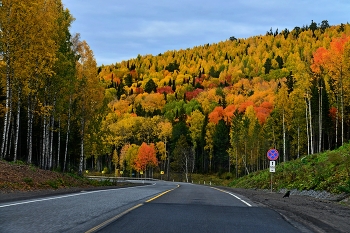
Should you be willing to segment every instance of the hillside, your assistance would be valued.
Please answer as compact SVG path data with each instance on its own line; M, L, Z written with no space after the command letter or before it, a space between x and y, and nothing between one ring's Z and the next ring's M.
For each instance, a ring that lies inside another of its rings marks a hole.
M349 55L350 25L342 25L319 27L297 27L291 31L285 31L246 38L233 38L229 40L176 51L167 51L157 56L146 55L111 65L99 67L99 79L105 85L109 111L102 123L101 137L105 145L116 146L116 153L121 155L119 165L121 169L132 170L142 170L132 160L141 144L145 142L159 147L156 152L159 170L176 169L178 173L187 170L202 174L232 171L239 176L261 170L266 168L266 151L271 148L277 148L281 154L281 162L293 160L303 156L337 148L347 140L347 96L349 81L338 80L341 64L348 66ZM189 154L186 158L191 165L187 169L179 166L182 158L176 154L184 145ZM167 154L174 155L166 162ZM348 71L341 74L348 79ZM345 61L338 65L339 60ZM186 140L181 139L182 134Z
M335 151L327 151L319 154L315 154L308 156L304 156L295 160L283 163L277 163L276 167L276 171L273 175L273 190L294 190L303 191L314 190L319 192L324 191L334 194L346 193L350 196L350 144L346 144ZM255 172L231 182L229 186L234 187L260 189L270 189L271 185L271 174L268 169L256 172Z
M11 164L7 162L0 160L0 193L5 194L3 193L23 192L34 191L53 190L75 188L89 188L106 186L111 184L107 182L101 183L91 181L73 174L67 174L51 171L40 169L36 167L22 164Z

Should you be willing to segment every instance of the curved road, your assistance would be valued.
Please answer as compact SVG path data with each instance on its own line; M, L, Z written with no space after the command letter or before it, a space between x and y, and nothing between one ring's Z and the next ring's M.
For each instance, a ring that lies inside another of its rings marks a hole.
M67 195L63 195L17 202L5 203L0 204L0 232L15 233L28 232L127 232L246 232L300 232L277 213L270 209L258 206L244 197L222 190L211 187L184 183L178 183L159 181L148 185L129 188L122 188L78 193Z

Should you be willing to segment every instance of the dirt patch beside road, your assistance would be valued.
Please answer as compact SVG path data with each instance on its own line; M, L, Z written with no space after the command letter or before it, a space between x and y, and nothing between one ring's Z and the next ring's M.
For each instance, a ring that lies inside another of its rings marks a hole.
M222 187L221 188L236 194L242 195L248 198L252 201L259 204L270 208L282 214L285 218L304 232L324 232L341 233L350 232L350 213L349 198L345 199L341 202L315 198L307 196L295 195L291 194L289 197L283 198L284 193L271 193L270 191L262 190L241 189Z

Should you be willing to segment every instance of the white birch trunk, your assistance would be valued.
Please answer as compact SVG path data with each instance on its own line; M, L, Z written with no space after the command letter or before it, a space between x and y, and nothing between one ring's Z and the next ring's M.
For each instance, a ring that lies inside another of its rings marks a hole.
M311 101L309 98L309 113L310 129L310 150L311 154L314 154L313 141L313 137L312 122L312 118L311 105Z
M80 157L79 168L79 172L78 170L79 175L82 175L84 158L84 132L85 124L85 120L82 116L81 121L81 150Z
M307 154L310 155L310 137L309 130L308 115L308 106L307 99L305 99L305 110L306 122L307 138Z
M49 139L50 137L49 148L49 169L51 170L53 166L53 146L54 130L54 120L55 122L54 114L52 114L51 119L50 135Z
M10 117L10 111L9 113L10 107L9 109L10 103L9 105L10 99L10 76L11 75L7 74L6 81L6 95L5 108L4 123L2 139L1 151L1 155L0 157L1 159L5 158L5 151L7 151L5 147L5 146L7 143L6 142L8 139L8 126L10 123L9 119Z
M11 59L10 45L8 40L6 43L6 51L4 51L4 53L6 64L6 92L5 109L4 122L3 133L2 137L3 139L2 141L0 155L0 159L7 157L7 146L9 131L11 115L11 100L12 102L11 91ZM10 20L10 15L9 17L10 12L8 10L7 15L7 19ZM6 32L5 36L8 36Z
M188 184L188 157L185 155L184 154L185 158L185 175L186 181Z
M41 168L43 168L44 170L46 163L46 125L47 127L46 120L47 122L46 117L46 116L43 117L43 121L42 128L43 126L42 135L42 145L41 162Z
M27 133L27 148L28 154L27 163L30 164L32 163L32 136L33 118L33 113L32 109L33 107L31 95L29 95L28 98L28 103L27 116L28 120Z
M49 140L50 142L49 138L50 134L49 135L50 128L49 130L50 125L50 121L48 117L47 116L46 125L46 129L45 134L46 132L45 139L45 161L46 161L45 165L45 169L49 169Z
M69 136L70 132L70 124L71 112L72 96L70 96L69 105L68 113L67 126L66 138L65 147L64 159L63 168L63 172L67 171L66 170L67 157L68 151Z
M60 167L60 152L61 136L61 119L59 116L58 123L58 141L57 145L58 143L57 148L57 162L56 166L57 168Z
M320 87L320 91L319 104L319 138L318 153L320 153L322 148L322 87Z
M336 142L335 143L337 149L338 146L338 127L339 121L338 123L339 111L338 109L339 105L339 100L337 95L337 108L336 113L336 117L335 121L336 119L335 126L335 134L336 134L335 138Z
M342 144L340 145L344 145L344 107L343 92L342 75L341 73L340 77L341 91L340 99L341 97L341 142Z
M283 110L283 115L282 113L283 123L283 161L285 162L287 161L286 154L286 136L285 121L285 117L284 108Z
M7 136L5 142L5 146L4 157L8 157L10 155L11 141L11 136L12 132L10 132L10 128L13 128L11 127L12 115L13 111L12 110L12 90L10 90L10 94L9 109L8 120L6 132L7 132Z
M15 127L16 127L15 132L14 150L14 156L13 161L16 162L17 158L18 145L19 137L20 119L20 113L21 101L20 97L21 93L21 88L19 87L18 89L17 112L16 122Z
M49 169L51 170L53 167L53 146L54 130L55 116L56 98L54 98L53 109L52 114L50 118L50 123L47 124L50 124L51 122L50 131L50 135L49 140L51 140L47 143L49 143L49 152L48 150L49 158ZM57 94L56 92L55 96Z

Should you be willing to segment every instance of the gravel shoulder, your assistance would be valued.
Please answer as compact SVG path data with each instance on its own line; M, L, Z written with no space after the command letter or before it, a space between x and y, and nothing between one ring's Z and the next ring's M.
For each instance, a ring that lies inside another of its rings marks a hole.
M301 230L301 232L324 232L341 233L350 232L350 204L349 197L341 196L331 196L323 198L317 198L296 193L291 192L290 197L283 198L284 193L278 193L265 190L256 190L221 187L222 189L245 196L257 204L273 209L282 215L290 222ZM339 199L343 199L340 202Z

